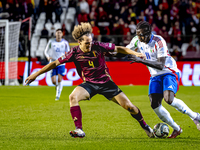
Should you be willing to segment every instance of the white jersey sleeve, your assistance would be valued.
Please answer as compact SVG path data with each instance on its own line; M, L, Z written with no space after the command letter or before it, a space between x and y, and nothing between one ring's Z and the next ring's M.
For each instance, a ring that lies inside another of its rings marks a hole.
M138 47L138 40L139 42L138 36L135 36L131 41L126 47L134 51L137 51Z
M65 46L65 52L66 52L70 51L70 47L68 41L64 40Z
M51 48L51 40L49 40L45 49L44 53L46 57L46 58L51 57L49 55L49 51Z
M165 40L160 36L159 39L155 44L155 46L157 50L157 58L162 57L170 56L169 55L167 45Z

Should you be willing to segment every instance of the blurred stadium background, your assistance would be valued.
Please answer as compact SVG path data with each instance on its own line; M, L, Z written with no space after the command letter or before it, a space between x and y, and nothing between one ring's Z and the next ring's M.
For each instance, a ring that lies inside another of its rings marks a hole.
M18 56L18 71L17 76L19 83L22 83L24 78L44 65L48 63L44 55L44 50L49 39L54 37L55 30L58 28L62 28L64 38L69 42L71 47L77 46L71 35L74 26L82 22L90 22L93 28L94 40L105 42L112 42L118 45L126 46L131 40L134 37L137 23L142 20L148 21L152 26L152 30L154 34L158 34L164 37L167 43L170 53L177 62L179 68L182 73L181 85L191 86L194 85L200 85L199 73L200 71L200 25L199 21L200 15L200 0L0 0L0 19L6 19L10 22L21 22L20 32L19 33ZM115 82L120 85L127 85L131 84L136 85L148 85L149 74L144 66L132 65L133 66L128 65L128 58L118 55L117 57L113 58L106 57L107 62ZM66 66L65 85L76 85L80 83L80 79L77 75L73 63ZM39 78L31 85L52 85L48 73ZM119 67L115 66L120 66L124 71L121 76L125 75L128 78L123 80L124 82L119 81L123 78L114 77L117 72L119 75ZM4 76L1 70L1 83L4 84L5 74ZM137 78L141 78L143 78L144 82L138 82ZM1 55L3 54L3 50L1 47ZM140 68L140 73L136 72ZM133 81L133 76L137 79Z

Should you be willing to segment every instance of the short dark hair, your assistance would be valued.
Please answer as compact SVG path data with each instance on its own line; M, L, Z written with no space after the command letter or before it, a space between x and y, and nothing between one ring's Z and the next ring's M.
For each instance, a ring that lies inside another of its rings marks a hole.
M142 29L143 30L143 34L150 34L152 30L151 27L151 26L148 22L144 21L140 21L137 25L136 27L137 31L138 29Z
M59 28L55 31L58 32L56 31L61 31L62 33L62 29L60 28Z

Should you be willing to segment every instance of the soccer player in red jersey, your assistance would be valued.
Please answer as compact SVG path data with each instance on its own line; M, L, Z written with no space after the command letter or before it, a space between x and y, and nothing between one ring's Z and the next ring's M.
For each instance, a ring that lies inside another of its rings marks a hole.
M102 94L108 99L118 104L128 111L130 112L131 116L137 120L149 137L154 137L152 129L147 125L139 109L134 105L131 102L128 98L119 88L112 80L109 71L105 62L104 55L109 52L116 52L126 54L130 54L135 55L139 57L144 57L144 55L140 53L135 52L127 48L119 46L115 46L115 45L111 43L93 42L92 39L92 26L88 23L80 23L82 24L75 27L72 33L73 38L79 42L79 46L72 48L71 50L61 57L47 65L37 72L31 75L24 81L28 84L35 80L37 76L50 70L61 64L68 62L74 62L78 73L81 78L84 82L75 88L72 92L69 97L70 103L70 112L76 128L76 129L69 132L72 137L79 137L81 138L85 136L85 134L82 129L82 115L81 110L79 105L79 101L83 100L87 100L91 99L94 95L98 94Z

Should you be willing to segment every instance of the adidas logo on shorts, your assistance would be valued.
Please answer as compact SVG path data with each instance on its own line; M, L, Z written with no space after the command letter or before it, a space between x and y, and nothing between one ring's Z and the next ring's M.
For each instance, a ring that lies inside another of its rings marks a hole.
M171 85L167 88L169 88L173 89L172 85Z

